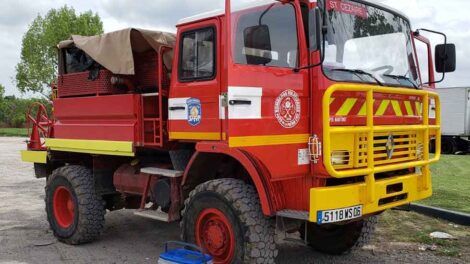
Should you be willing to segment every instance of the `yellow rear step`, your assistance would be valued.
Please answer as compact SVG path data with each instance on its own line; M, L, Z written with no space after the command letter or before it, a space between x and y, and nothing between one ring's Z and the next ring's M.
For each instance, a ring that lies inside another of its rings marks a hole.
M22 152L21 150L21 155L22 161L27 162L37 163L46 164L47 162L47 151L35 151L23 150Z

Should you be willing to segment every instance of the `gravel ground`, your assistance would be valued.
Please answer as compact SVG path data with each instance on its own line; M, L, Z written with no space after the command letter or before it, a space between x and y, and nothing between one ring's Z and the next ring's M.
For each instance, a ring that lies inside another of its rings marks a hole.
M21 162L19 151L25 147L22 138L0 138L0 263L155 263L158 256L163 249L163 241L179 239L179 229L177 223L168 224L134 216L132 210L111 212L106 215L106 226L100 240L93 243L79 246L70 246L57 242L49 229L44 209L44 179L35 179L31 164ZM441 256L436 256L431 252L418 251L417 244L401 243L394 243L387 241L387 237L374 238L371 244L362 249L345 256L329 256L314 252L299 243L290 242L280 239L277 263L433 263L465 263L460 259Z

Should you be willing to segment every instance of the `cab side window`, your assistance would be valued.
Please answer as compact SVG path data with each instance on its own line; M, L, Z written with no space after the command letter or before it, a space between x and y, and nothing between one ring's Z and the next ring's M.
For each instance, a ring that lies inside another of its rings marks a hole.
M213 27L208 27L183 33L180 50L179 74L179 78L181 81L204 80L214 79L215 75L215 67L216 63L215 58L215 31Z
M240 15L237 23L235 35L234 56L235 62L239 64L258 65L293 68L297 67L298 53L298 47L296 17L294 7L290 4L274 4L263 9Z

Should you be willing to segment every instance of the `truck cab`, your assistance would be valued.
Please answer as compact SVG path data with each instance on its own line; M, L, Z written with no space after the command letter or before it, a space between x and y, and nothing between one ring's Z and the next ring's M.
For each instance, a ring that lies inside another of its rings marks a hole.
M324 210L362 205L353 209L361 211L361 215L373 214L398 205L431 196L429 164L439 159L439 147L434 158L429 155L429 138L439 138L440 129L439 98L434 92L434 66L429 71L430 81L421 79L415 45L416 41L429 42L426 38L412 31L409 19L399 11L364 1L341 1L332 0L313 3L301 1L252 1L247 4L232 4L229 15L222 11L209 13L182 20L179 24L175 54L173 80L170 91L169 128L171 140L201 141L195 147L205 151L227 149L227 153L241 151L265 168L266 173L257 187L280 191L279 199L262 200L264 214L278 214L283 211L294 212L313 222L322 223ZM430 114L430 102L436 105L436 114ZM428 62L432 64L432 55Z
M45 171L52 191L46 195L53 202L56 196L72 202L77 199L73 187L55 179L76 179L76 174L93 175L96 190L107 190L92 197L104 200L107 209L138 208L138 215L166 221L181 221L183 238L200 246L213 256L216 263L249 263L261 260L274 261L276 254L274 239L274 220L300 231L310 246L322 252L339 254L365 242L379 214L388 209L429 197L432 193L430 164L440 159L440 102L435 90L434 68L430 42L421 33L426 30L412 31L408 17L398 11L369 1L320 0L316 1L228 1L223 9L183 19L178 23L175 42L155 49L158 66L155 89L149 92L131 89L124 93L111 91L109 95L72 96L55 100L55 120L44 123L36 122L34 128L50 126L44 146L36 148L32 145L23 154L24 160L34 162ZM55 224L54 219L67 218L73 213L59 202L49 204L51 226L59 238L70 243L82 241L79 233ZM444 73L455 70L455 47L446 42L436 47L436 71ZM428 81L421 77L416 47L417 40L426 44L428 59ZM136 76L116 83L136 82L140 66L136 66ZM429 141L435 138L435 156L430 156ZM76 116L77 106L85 107L86 116ZM165 54L172 54L171 67L164 64ZM66 208L62 215L53 215L59 208ZM151 35L141 31L144 40ZM170 77L163 86L163 76ZM53 186L63 186L56 193Z

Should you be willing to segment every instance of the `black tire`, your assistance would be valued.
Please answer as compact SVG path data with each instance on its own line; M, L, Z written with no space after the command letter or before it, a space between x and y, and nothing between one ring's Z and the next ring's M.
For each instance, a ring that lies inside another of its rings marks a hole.
M45 189L46 195L45 200L47 217L51 228L55 236L61 241L68 244L81 244L90 242L97 239L104 227L105 203L101 196L96 194L93 176L91 171L85 167L79 166L66 166L54 170L47 182ZM60 214L61 208L59 203L55 202L53 195L60 192L68 193L73 210L67 213L69 225L63 225L64 221L57 217L54 210Z
M442 154L450 154L448 155L454 154L458 151L458 147L457 143L455 139L451 137L442 137L441 140L441 150Z
M231 226L235 243L233 243L234 253L232 258L220 256L215 258L214 263L273 263L277 253L274 237L275 237L275 230L273 222L264 216L262 212L258 196L253 186L245 184L243 181L234 179L219 179L206 182L197 186L190 194L188 198L185 202L185 207L182 213L181 227L183 240L200 245L209 253L211 253L205 245L201 245L198 241L208 241L201 238L197 239L196 235L198 227L197 223L204 222L201 218L208 210L216 210L223 213Z
M315 223L308 223L307 232L307 241L310 247L317 251L328 254L337 255L348 253L352 250L362 247L368 243L372 236L375 230L375 226L377 222L377 216L372 216L365 219L353 222L343 225L334 225L322 226ZM301 233L305 229L301 229Z
M429 143L429 149L430 153L435 153L436 148L434 147L436 147L435 143L436 145L436 141L435 139L431 139Z

